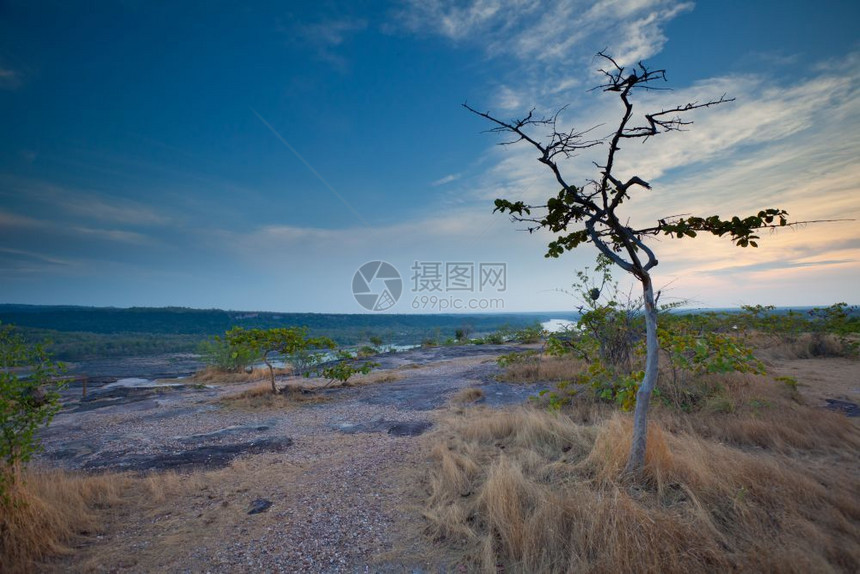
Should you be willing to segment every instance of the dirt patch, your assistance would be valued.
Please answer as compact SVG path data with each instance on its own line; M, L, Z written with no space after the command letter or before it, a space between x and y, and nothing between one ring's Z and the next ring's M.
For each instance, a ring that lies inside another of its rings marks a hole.
M823 407L828 407L828 399L855 405L860 404L860 361L842 358L806 359L785 360L769 366L769 373L775 376L786 376L794 378L797 382L797 388L799 392L810 404Z

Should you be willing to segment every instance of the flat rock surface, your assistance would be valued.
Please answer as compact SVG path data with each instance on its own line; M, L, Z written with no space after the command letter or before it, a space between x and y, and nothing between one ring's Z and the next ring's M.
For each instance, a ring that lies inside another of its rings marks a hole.
M370 375L380 381L321 391L308 403L279 402L279 407L246 408L223 399L266 382L206 386L182 379L178 381L148 380L154 369L138 373L123 366L119 383L110 380L110 366L100 365L105 381L81 397L81 388L67 392L64 408L42 435L45 450L39 457L43 464L88 471L178 472L216 482L203 495L178 498L170 514L176 531L169 537L146 516L124 516L113 534L58 563L58 571L99 570L116 571L317 572L426 571L419 562L405 568L403 558L390 555L393 549L430 544L421 535L420 509L404 510L404 490L414 489L414 476L405 478L424 456L417 437L431 430L439 413L448 410L452 395L472 386L484 390L483 405L509 405L523 402L541 387L496 382L497 356L520 348L509 345L466 346L425 348L374 357L381 367ZM283 379L279 386L307 381Z

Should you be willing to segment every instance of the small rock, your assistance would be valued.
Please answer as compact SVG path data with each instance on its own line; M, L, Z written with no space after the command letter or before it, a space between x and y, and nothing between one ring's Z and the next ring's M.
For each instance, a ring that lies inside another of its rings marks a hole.
M265 499L255 499L251 504L248 514L251 515L260 513L265 512L274 504L270 501Z
M388 429L388 434L395 436L417 436L422 434L432 426L432 423L428 421L417 421L415 422L400 422L393 425Z
M825 399L827 404L825 408L835 411L844 413L847 417L860 417L860 405L852 402L834 399Z

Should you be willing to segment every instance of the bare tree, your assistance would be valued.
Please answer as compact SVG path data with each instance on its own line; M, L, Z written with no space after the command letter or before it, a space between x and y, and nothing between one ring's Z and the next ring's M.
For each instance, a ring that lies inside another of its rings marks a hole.
M539 152L538 161L550 168L561 190L539 205L496 198L494 211L509 213L514 221L527 222L530 233L544 228L555 234L555 239L549 243L546 257L556 257L585 243L593 243L602 254L639 281L643 293L647 351L644 377L639 387L634 415L633 441L625 472L636 475L643 469L645 459L649 403L658 375L657 303L650 271L658 264L656 255L643 239L649 236L695 237L699 231L728 237L739 247L757 247L758 230L796 225L788 222L786 211L772 207L745 218L674 216L659 220L650 227L634 228L617 212L635 190L651 189L650 184L636 175L622 182L616 175L616 163L621 141L644 140L664 132L681 131L693 122L685 118L688 112L732 102L733 98L721 97L701 103L693 102L644 114L644 121L634 122L632 97L637 91L659 89L653 84L666 81L664 69L653 70L640 63L630 69L601 51L598 55L607 68L600 70L606 82L596 88L619 97L623 105L622 117L616 129L606 138L587 139L592 130L560 130L558 124L559 112L551 117L537 118L533 110L521 119L506 121L463 104L471 112L495 124L489 131L509 136L501 145L527 142ZM604 164L595 164L599 177L586 180L582 186L571 184L558 163L584 149L599 145L608 145ZM532 134L549 128L549 136L541 137Z

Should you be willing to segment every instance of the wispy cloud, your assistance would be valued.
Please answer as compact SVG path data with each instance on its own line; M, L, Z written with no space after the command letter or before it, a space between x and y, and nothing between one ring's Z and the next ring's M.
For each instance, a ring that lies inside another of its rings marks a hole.
M123 200L112 200L104 199L93 196L66 197L61 202L62 207L68 212L82 215L107 222L141 225L164 225L170 222L170 217L162 214L153 209L138 202Z
M751 272L780 270L816 267L825 267L837 265L856 264L858 260L852 259L838 259L836 260L806 261L789 261L775 260L759 263L740 265L733 265L710 271L711 274Z
M148 245L154 243L153 239L137 232L114 229L103 229L83 227L78 227L69 228L71 232L84 236L88 236L103 239L109 241L126 243L140 245Z
M461 178L461 174L458 173L454 174L449 174L432 182L430 186L442 186L453 182Z
M514 109L520 102L556 104L552 96L590 77L588 64L596 46L608 49L623 66L659 54L666 42L664 27L680 14L692 9L693 3L674 0L560 0L553 2L534 0L473 0L466 2L455 0L406 0L396 16L403 28L419 36L437 35L459 44L468 44L481 47L489 58L512 59L517 62L503 81L496 103L503 109Z
M522 110L526 105L523 99L523 95L506 85L503 85L495 92L494 103L496 107L506 111L511 110Z
M55 211L61 215L72 216L79 220L93 220L111 224L123 224L143 226L160 226L170 224L173 218L152 207L139 201L108 195L96 192L71 188L54 184L48 181L22 178L5 175L0 175L0 183L3 189L0 193L9 197L24 198L30 202L41 204L41 212Z
M364 19L336 19L303 25L300 29L302 30L302 35L309 40L320 45L333 46L340 46L351 36L356 32L363 30L367 28L367 21Z
M699 215L748 215L768 206L787 209L794 220L860 218L860 166L855 159L860 143L860 67L821 65L810 76L787 78L770 75L729 76L704 79L694 85L673 91L640 95L635 101L639 112L727 95L737 97L735 102L694 115L695 124L685 132L665 134L642 145L626 145L618 157L617 172L624 179L636 174L652 182L653 191L638 191L625 210L634 225L655 223L658 218L684 213ZM661 262L656 277L676 277L682 293L730 304L724 297L734 289L745 288L753 277L766 278L771 288L779 282L812 281L811 277L860 280L860 247L857 243L856 222L842 222L762 234L759 249L739 249L724 239L701 237L694 240L652 239ZM501 197L539 203L557 190L557 184L534 158L534 149L524 145L495 147L487 152L482 162L491 165L467 190L478 201ZM617 111L603 93L586 94L580 106L563 112L563 125L584 128L603 123L607 132L617 120ZM592 161L602 162L602 146L562 164L569 182L578 185L597 175ZM764 291L754 294L758 301L767 301ZM857 61L854 54L841 61Z
M21 215L6 211L0 210L0 227L5 228L32 228L41 226L41 222L30 217Z
M15 90L19 88L23 85L23 75L18 71L4 66L0 66L0 89L5 90Z
M27 273L49 270L58 267L69 267L74 265L73 261L31 251L4 247L0 247L0 269L8 272Z
M68 245L70 239L92 238L115 243L122 243L134 245L155 245L159 243L156 239L135 231L98 228L76 225L70 225L66 220L38 219L0 210L0 227L4 232L5 240L12 240L22 233L37 231L42 241L55 238L58 245Z
M340 51L343 45L357 33L365 30L368 26L367 20L362 18L353 19L347 18L339 18L310 23L298 23L282 30L293 36L295 40L313 49L318 59L325 61L339 69L345 69L347 60Z
M650 213L655 205L663 210L698 196L710 198L710 204L726 206L727 198L759 197L785 198L787 194L808 193L799 183L842 174L838 182L830 181L848 193L854 184L851 180L860 138L860 71L848 74L825 71L792 85L779 85L771 77L729 76L703 80L692 86L674 91L645 94L635 100L637 112L651 111L692 101L702 101L727 93L738 101L689 116L696 122L684 132L667 133L643 144L625 146L619 156L618 173L625 178L637 175L662 186L666 193L649 195L642 208ZM487 197L504 189L534 190L535 198L544 197L557 185L534 159L534 150L526 145L493 147L486 155L494 165L476 188L477 197ZM580 129L598 126L592 133L596 136L606 135L617 120L617 111L606 94L597 93L584 100L582 107L566 109L560 117L561 125ZM592 161L601 162L605 147L596 147L564 163L562 167L570 183L580 185L597 174ZM488 144L501 140L488 138Z

